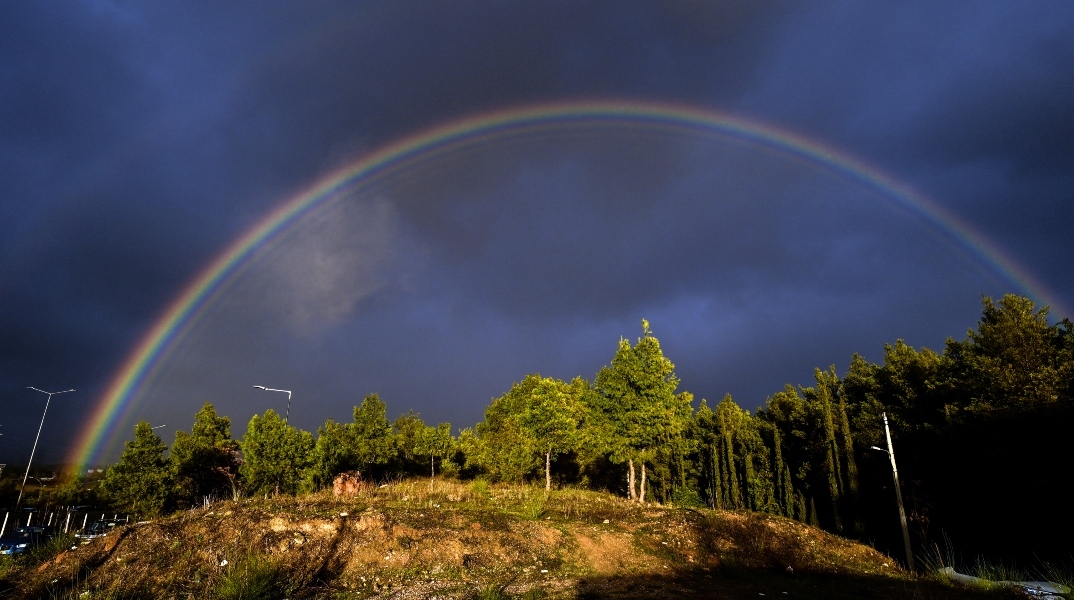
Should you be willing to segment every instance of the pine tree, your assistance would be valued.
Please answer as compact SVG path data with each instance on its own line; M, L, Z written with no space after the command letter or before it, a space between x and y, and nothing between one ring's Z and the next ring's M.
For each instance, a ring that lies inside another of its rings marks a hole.
M125 444L125 449L119 461L107 469L100 486L101 493L118 505L144 516L158 516L172 506L174 489L170 464L164 453L167 447L146 421L140 421L135 427L135 438Z
M641 474L640 492L635 497L643 502L646 491L646 463L656 455L658 445L669 446L679 432L684 431L692 413L692 407L684 406L682 401L691 397L675 394L680 380L674 373L674 364L663 355L659 342L652 332L647 321L642 320L643 335L634 346L623 338L610 366L600 369L594 382L594 393L590 397L594 405L587 407L594 426L602 431L601 437L613 461L619 463L627 462L630 471L629 496L635 499L634 476L635 463L640 466Z
M281 493L294 494L299 491L303 479L302 474L310 465L314 442L311 434L289 425L273 409L268 409L263 416L254 415L248 425L246 433L241 443L244 461L240 471L249 489L255 494L268 493Z
M310 464L305 468L303 488L309 490L318 490L330 485L338 474L358 468L359 464L353 430L345 424L328 419L323 426L318 428L316 441L310 459Z
M196 415L190 435L181 430L177 431L169 455L176 487L177 500L187 506L200 503L203 498L210 496L228 496L235 498L238 494L238 474L240 459L237 442L231 439L229 417L218 416L212 404L206 402Z
M395 448L392 436L392 426L387 417L387 406L375 392L366 396L360 406L353 407L353 422L350 426L354 448L355 467L368 473L375 467L388 464L395 455Z

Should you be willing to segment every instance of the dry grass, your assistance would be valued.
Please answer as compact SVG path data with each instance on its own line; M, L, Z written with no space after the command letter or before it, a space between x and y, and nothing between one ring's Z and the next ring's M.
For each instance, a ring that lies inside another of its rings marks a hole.
M14 598L348 598L391 597L395 598L616 597L690 596L702 589L712 598L713 581L719 581L717 597L732 597L775 581L788 585L800 580L834 582L821 597L849 581L895 586L893 594L875 597L901 597L920 584L877 551L786 519L751 514L641 506L606 494L570 489L548 493L534 487L448 481L411 480L361 488L357 495L340 500L327 494L221 502L141 525L130 525L77 550L64 552L49 560L13 564L0 578L0 588Z

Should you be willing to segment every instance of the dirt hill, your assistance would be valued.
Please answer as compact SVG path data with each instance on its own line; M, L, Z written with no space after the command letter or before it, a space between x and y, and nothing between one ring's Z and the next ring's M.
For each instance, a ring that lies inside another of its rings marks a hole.
M0 578L0 593L11 598L504 598L508 597L649 598L966 598L1003 597L1002 593L960 589L929 578L916 578L900 570L892 559L870 548L786 519L757 514L639 505L601 493L571 490L546 493L536 488L437 482L431 491L427 482L411 481L378 487L364 486L353 496L338 499L329 494L222 502L157 520L125 526L107 537L52 557L10 565Z

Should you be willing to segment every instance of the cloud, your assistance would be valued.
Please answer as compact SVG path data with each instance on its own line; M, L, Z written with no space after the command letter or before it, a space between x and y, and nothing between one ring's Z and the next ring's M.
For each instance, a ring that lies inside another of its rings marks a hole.
M352 315L359 303L387 287L405 284L406 274L419 266L412 252L407 263L401 264L403 253L398 213L386 199L360 200L348 197L321 208L272 241L271 247L257 257L249 272L230 293L235 297L228 302L241 304L247 312L263 312L281 321L297 333L326 329Z

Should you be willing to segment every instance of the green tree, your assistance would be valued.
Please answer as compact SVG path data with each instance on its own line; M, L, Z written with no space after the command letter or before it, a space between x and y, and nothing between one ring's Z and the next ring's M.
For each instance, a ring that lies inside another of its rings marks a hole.
M989 296L983 299L984 310L976 331L970 329L964 342L948 341L945 356L951 360L951 373L958 385L951 388L966 393L959 404L971 413L1025 407L1056 402L1069 391L1073 374L1067 344L1070 328L1069 320L1052 326L1048 324L1048 307L1038 308L1030 299L1008 293L996 304Z
M240 461L237 442L231 439L229 418L217 414L212 404L206 402L197 413L190 433L181 430L177 431L169 455L172 468L178 502L188 506L200 502L203 497L226 494L235 499L238 495L237 481Z
M420 415L410 410L393 421L393 429L392 438L394 442L398 469L403 472L414 473L424 472L423 456L420 451L421 442L426 426Z
M249 489L254 493L283 493L294 494L299 491L303 471L309 467L314 443L311 434L289 425L273 409L268 409L263 416L255 415L251 418L241 445L244 461L240 471Z
M395 455L396 449L392 438L393 428L387 417L387 407L377 394L373 393L365 397L361 405L354 408L352 425L355 456L355 460L359 468L368 472L374 467L388 464Z
M538 467L537 456L539 449L534 444L534 438L525 432L519 422L518 415L522 415L543 379L537 374L529 374L500 397L494 399L486 409L484 421L476 425L476 434L481 443L474 448L478 453L473 459L494 479L511 482L521 481Z
M551 461L554 456L571 449L577 439L581 408L579 400L583 392L588 386L584 380L577 378L570 384L551 378L540 378L528 397L521 413L517 415L518 424L522 432L532 440L532 444L543 454L545 466L545 490L551 491Z
M454 448L454 439L451 434L450 423L440 423L436 427L428 426L423 429L418 437L415 447L415 454L428 457L430 462L430 490L435 479L436 465L436 459L443 459L451 454Z
M163 456L167 447L146 421L140 421L135 427L134 440L126 442L124 451L119 461L107 469L100 485L101 493L117 504L135 513L146 516L158 516L171 507L173 487L169 460Z
M374 468L386 465L397 455L392 434L392 426L386 416L386 404L374 393L365 397L361 405L354 407L353 414L354 421L349 424L341 424L329 419L323 427L318 428L318 435L311 459L311 464L306 472L306 488L319 489L330 484L339 473L357 469L370 477Z
M310 463L305 472L304 488L311 490L319 490L331 484L337 474L356 468L357 464L353 431L346 425L328 419L323 426L317 429L317 439L312 452Z
M628 462L628 490L630 498L644 501L646 486L646 463L654 457L659 444L669 445L674 437L685 430L692 412L689 406L689 396L675 394L680 380L674 373L674 364L663 355L659 342L652 332L647 321L642 320L643 335L633 347L625 338L620 340L619 347L610 365L599 370L594 383L595 393L586 396L592 404L587 407L594 428L598 433L594 438L602 443L614 462ZM635 489L635 461L641 465L640 494Z
M87 483L83 475L76 473L68 477L50 494L46 504L66 506L95 503L96 499L96 495L93 489L87 486Z

